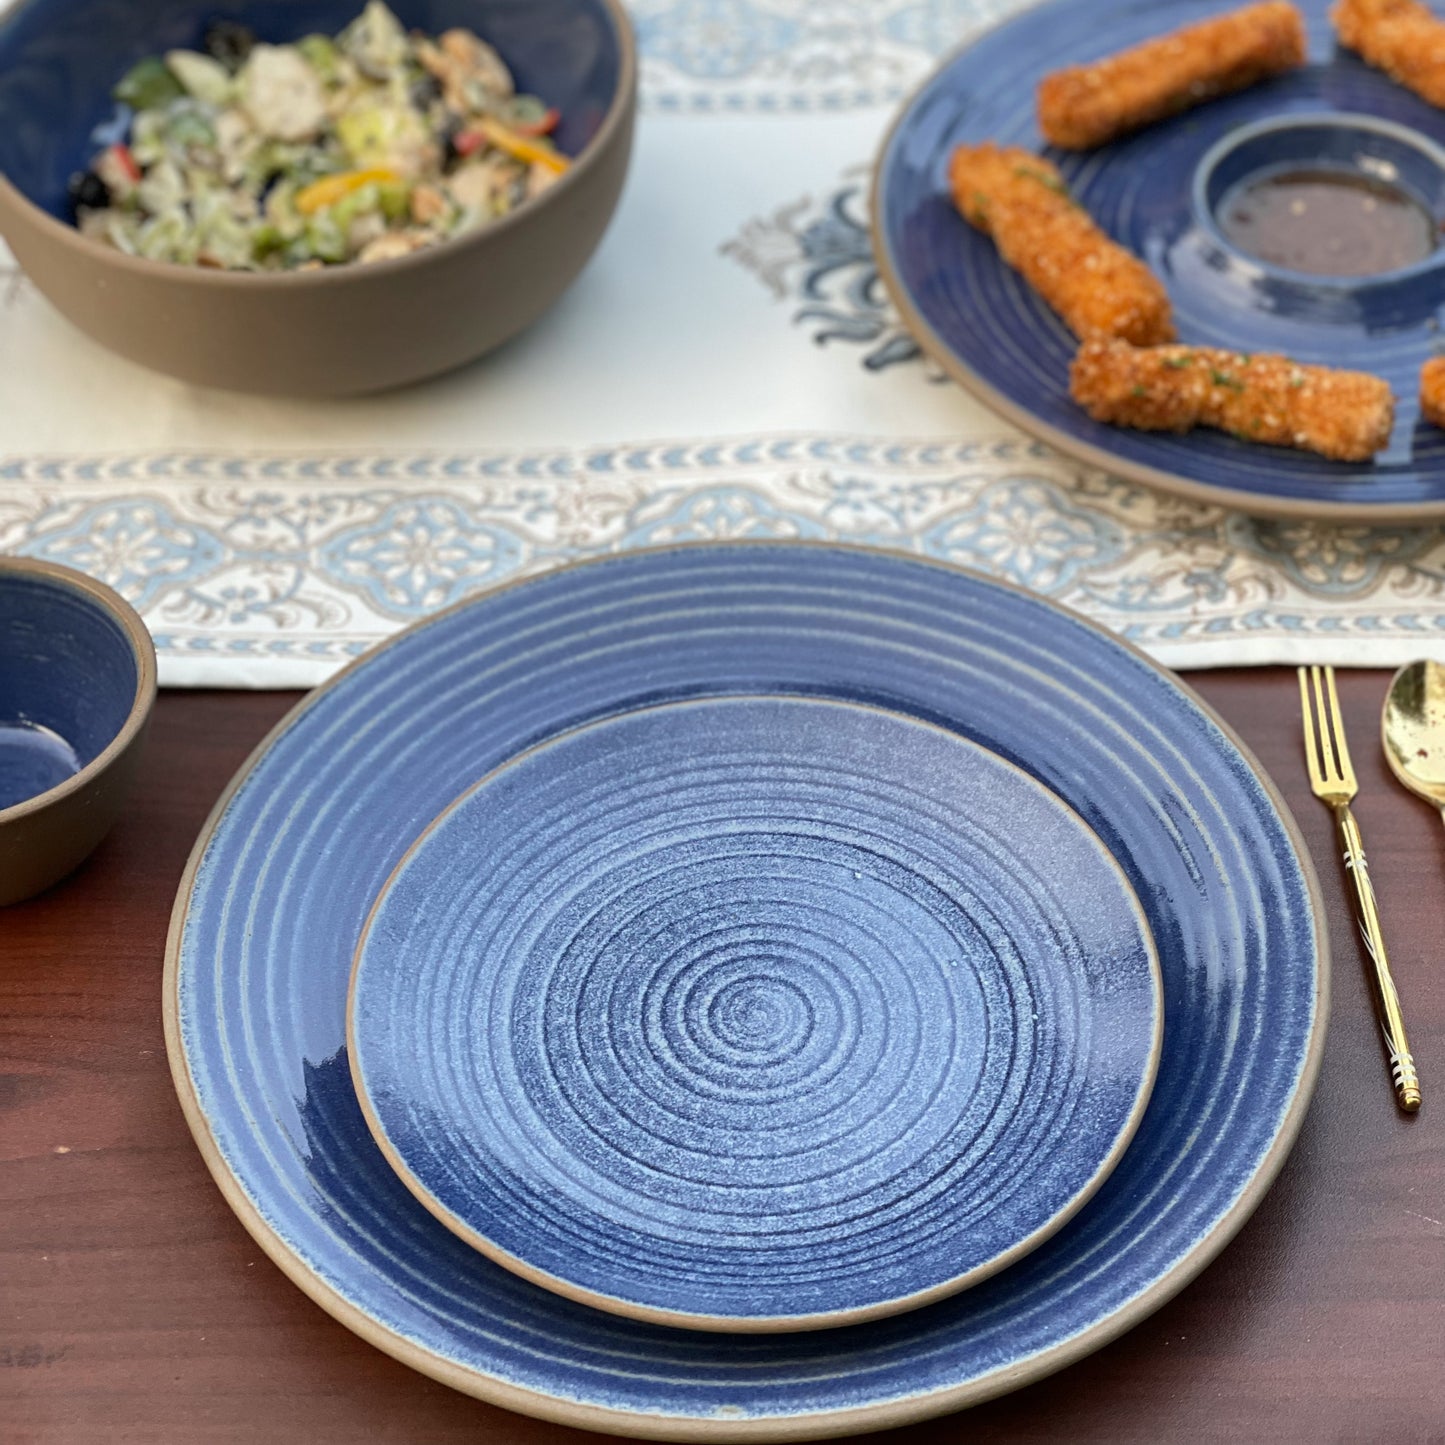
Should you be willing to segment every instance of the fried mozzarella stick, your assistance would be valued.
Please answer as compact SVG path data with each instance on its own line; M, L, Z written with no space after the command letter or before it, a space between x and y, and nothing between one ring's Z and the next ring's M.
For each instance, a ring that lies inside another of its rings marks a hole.
M1420 379L1420 403L1423 417L1435 426L1445 428L1445 356L1438 356L1424 362Z
M1248 355L1207 347L1168 346L1139 349L1117 342L1092 341L1082 346L1071 369L1071 395L1098 422L1144 430L1186 432L1198 426L1214 427L1250 441L1311 451L1338 461L1366 461L1387 445L1393 424L1393 397L1387 382L1367 374L1300 364L1280 355Z
M1122 337L1141 346L1174 339L1169 296L1160 282L1139 259L1107 237L1071 197L1058 171L1048 162L1022 148L1002 148L991 142L975 147L959 147L951 158L950 179L956 205L971 225L992 236L1005 262L1014 267L1080 338L1096 336Z
M1299 10L1285 0L1270 0L1156 38L1092 64L1070 67L1044 77L1037 91L1039 128L1051 144L1070 149L1087 149L1224 94L1243 89L1304 63L1306 48L1305 26Z
M1341 44L1357 53L1367 62L1434 105L1445 106L1445 23L1419 0L1340 0L1331 13Z

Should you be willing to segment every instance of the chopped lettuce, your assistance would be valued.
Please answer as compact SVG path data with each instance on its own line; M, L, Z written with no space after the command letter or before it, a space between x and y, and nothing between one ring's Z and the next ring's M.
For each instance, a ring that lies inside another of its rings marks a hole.
M164 105L183 96L186 92L182 83L160 57L152 56L140 61L129 70L113 90L114 98L140 112Z
M234 89L232 77L225 67L210 57L193 51L173 50L166 54L164 62L188 95L213 107L224 107L229 103Z

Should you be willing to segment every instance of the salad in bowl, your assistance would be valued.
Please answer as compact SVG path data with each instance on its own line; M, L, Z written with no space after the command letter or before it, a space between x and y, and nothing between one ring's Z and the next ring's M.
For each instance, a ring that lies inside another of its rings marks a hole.
M105 146L69 186L77 226L83 233L128 254L155 260L237 271L290 271L396 258L506 217L557 180L570 164L551 139L560 115L539 97L519 93L503 57L474 32L458 27L434 37L405 29L383 0L370 0L360 15L336 35L311 34L289 44L263 44L246 26L221 20L208 25L200 50L178 49L141 60L119 82L113 94L131 112L127 135Z

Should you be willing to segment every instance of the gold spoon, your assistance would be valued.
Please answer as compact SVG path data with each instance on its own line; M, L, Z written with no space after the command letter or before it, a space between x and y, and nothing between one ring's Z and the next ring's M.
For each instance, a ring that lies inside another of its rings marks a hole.
M1408 789L1440 810L1445 820L1445 666L1429 660L1408 664L1395 675L1385 703L1382 720L1383 746L1388 763L1399 781Z

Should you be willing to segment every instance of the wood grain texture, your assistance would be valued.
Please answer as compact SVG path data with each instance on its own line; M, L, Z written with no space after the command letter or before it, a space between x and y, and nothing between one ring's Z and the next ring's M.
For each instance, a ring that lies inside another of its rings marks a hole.
M179 693L161 696L138 795L126 818L82 872L41 899L0 912L0 1441L5 1445L210 1445L215 1442L399 1445L485 1441L505 1445L579 1445L597 1437L515 1416L438 1386L361 1342L306 1299L254 1246L204 1172L172 1091L160 1029L161 966L170 905L192 841L225 782L297 694ZM1445 1442L1445 831L1434 813L1399 790L1375 745L1385 673L1342 674L1341 688L1362 789L1357 808L1427 1098L1421 1115L1408 1120L1394 1108L1326 810L1307 794L1293 673L1280 669L1202 674L1190 679L1256 751L1293 805L1321 874L1336 955L1334 1003L1323 1076L1301 1138L1273 1191L1225 1254L1174 1301L1114 1345L1047 1381L962 1414L873 1438L898 1442L1099 1441Z

